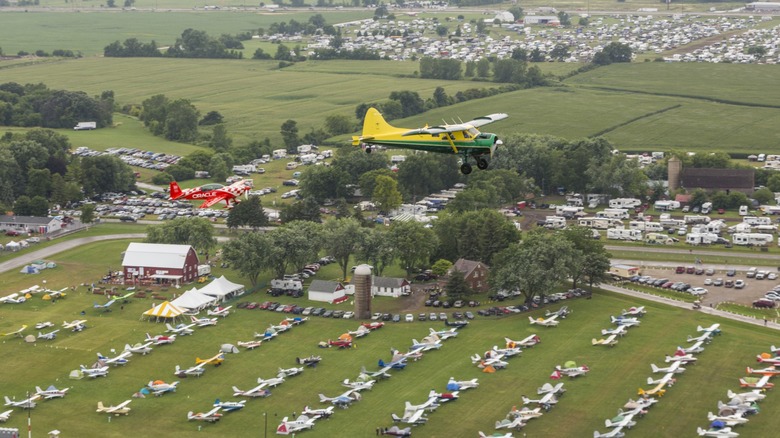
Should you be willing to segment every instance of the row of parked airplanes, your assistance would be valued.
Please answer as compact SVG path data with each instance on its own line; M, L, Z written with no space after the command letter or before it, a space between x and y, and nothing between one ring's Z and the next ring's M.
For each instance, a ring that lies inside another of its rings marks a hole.
M775 386L769 380L780 372L776 365L780 365L780 349L772 345L770 349L771 353L764 353L756 357L758 362L770 365L762 369L755 369L747 366L747 375L760 375L761 377L750 376L739 379L740 387L747 388L747 392L737 393L727 390L728 403L718 402L718 414L709 412L707 417L710 424L707 429L697 428L699 436L720 437L739 437L739 432L732 431L734 426L743 425L748 422L748 416L759 412L758 402L766 397L765 391Z
M611 347L615 346L618 342L617 338L625 335L628 328L640 325L640 318L646 314L645 306L640 306L638 307L632 307L627 310L624 309L618 317L610 316L611 323L615 324L615 328L607 329L602 329L601 334L606 338L596 339L592 339L592 346L603 345Z
M594 438L617 438L626 436L622 429L629 429L637 424L634 420L646 414L648 408L657 402L666 392L665 388L670 387L676 382L675 375L685 371L684 365L696 363L697 359L694 355L704 351L704 344L710 342L713 336L720 334L719 324L714 324L709 327L697 327L698 336L688 336L688 342L695 343L689 348L678 347L674 355L665 357L665 362L670 365L663 367L659 367L655 364L650 364L653 374L663 373L662 377L656 379L648 376L647 383L655 386L649 389L639 388L638 393L640 397L637 401L630 400L623 408L618 411L618 415L614 418L605 420L605 426L612 429L606 433L594 432Z

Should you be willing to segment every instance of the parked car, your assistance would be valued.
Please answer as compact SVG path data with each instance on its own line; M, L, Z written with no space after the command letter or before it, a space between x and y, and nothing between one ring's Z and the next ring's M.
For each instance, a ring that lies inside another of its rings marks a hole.
M745 287L746 285L746 284L743 280L739 279L734 282L734 287L737 289L741 289Z
M699 296L704 295L708 293L708 290L704 288L700 287L691 287L687 292L695 296Z
M734 281L729 279L724 282L724 286L727 288L733 288L734 286Z
M392 317L392 321L395 322L399 322L401 318L399 314L394 314Z
M705 274L709 276L714 275L715 271L714 268L708 268L705 270Z
M760 308L774 308L775 304L775 302L771 300L765 298L761 298L761 299L756 300L752 303L753 307Z
M713 282L713 286L722 286L724 283L722 278L718 277Z
M474 316L472 312L470 311L466 311L464 315L467 319L471 320L474 319Z
M425 313L420 313L418 316L418 320L421 321L426 321L427 319L427 317Z
M681 274L685 273L685 267L681 266L677 266L676 269L675 273L677 274Z
M413 322L414 318L413 314L406 314L405 317L405 321L408 322Z

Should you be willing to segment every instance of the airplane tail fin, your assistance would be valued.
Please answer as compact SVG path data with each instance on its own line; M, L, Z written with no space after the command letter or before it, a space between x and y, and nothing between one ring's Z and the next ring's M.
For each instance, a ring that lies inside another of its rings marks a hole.
M379 359L378 364L379 367L385 367L386 365L382 359Z
M352 141L353 146L359 146L360 144L361 137L371 137L394 129L394 127L387 123L379 111L373 107L368 109L364 117L362 133L360 137L353 136Z
M609 428L614 426L611 420L610 419L606 419L605 422L605 427Z
M529 320L531 324L535 324L536 322L536 320L532 317L529 316Z
M391 414L391 419L392 417L393 422L400 422L402 419L395 414Z
M169 191L170 199L174 200L179 198L184 194L178 184L174 181L172 181L169 185Z
M320 401L320 402L325 403L329 401L327 397L322 394L318 394Z
M700 427L698 427L697 430L698 435L700 436L704 436L706 435L706 431Z
M410 402L406 401L405 404L405 411L414 411L414 407Z
M39 394L43 392L43 390L38 386L36 386L35 389L36 389L36 393Z
M653 384L658 382L654 380L653 381L652 377L648 377L647 379L648 385L652 385Z
M12 402L9 398L8 396L3 397L5 398L5 402L6 406L11 405L12 403Z
M661 371L660 370L658 366L654 364L651 364L651 368L653 373L657 373Z

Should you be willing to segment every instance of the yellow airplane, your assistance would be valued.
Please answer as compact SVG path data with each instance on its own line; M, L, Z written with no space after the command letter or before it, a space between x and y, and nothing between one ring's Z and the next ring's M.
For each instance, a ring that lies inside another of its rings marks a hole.
M4 333L3 336L12 336L14 335L19 337L23 337L22 331L23 332L27 327L27 325L23 325L20 329L17 330L12 332Z
M201 363L207 364L211 364L215 366L217 366L221 365L225 358L224 353L221 353L221 352L216 355L208 359L200 359L198 356L196 359L196 365L203 364Z
M472 172L472 167L468 162L469 158L474 158L479 169L486 169L489 164L484 155L492 155L496 147L502 143L495 134L480 132L477 128L484 125L507 118L508 114L498 113L480 117L464 123L450 124L445 123L437 126L427 126L417 129L411 129L394 127L386 122L379 111L370 107L365 115L362 134L352 138L353 146L365 145L366 152L371 152L371 146L382 146L390 148L399 148L460 155L462 159L461 172L466 175Z

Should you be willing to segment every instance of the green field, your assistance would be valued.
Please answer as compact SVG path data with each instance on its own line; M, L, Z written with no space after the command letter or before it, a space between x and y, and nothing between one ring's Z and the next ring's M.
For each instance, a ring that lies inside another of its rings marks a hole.
M421 403L431 388L443 392L448 378L469 379L478 376L481 387L461 393L461 399L430 414L429 424L415 428L415 435L435 437L474 436L479 429L488 432L514 406L520 406L522 394L531 395L548 379L553 367L570 359L593 369L586 377L565 381L568 391L553 410L531 423L522 431L535 436L582 436L601 426L648 378L651 363L659 363L701 325L721 322L724 334L715 339L652 410L632 431L632 436L692 436L697 425L706 426L706 412L714 410L728 389L737 389L737 381L756 354L766 351L777 335L772 331L608 293L597 293L592 300L575 300L567 303L575 312L557 328L530 328L526 314L476 320L440 350L429 353L365 394L363 400L347 410L338 410L330 420L320 422L308 436L373 436L376 427L390 427L389 414L402 412L404 402ZM357 327L355 321L315 318L257 349L229 356L222 367L208 370L203 377L183 379L176 394L133 400L131 416L111 419L93 412L96 402L120 404L151 379L173 380L174 365L191 366L196 356L211 356L220 344L246 340L285 315L257 310L240 310L213 327L197 330L193 336L180 338L174 345L159 347L148 356L135 356L125 368L112 368L106 379L72 381L66 375L80 364L91 365L98 351L105 354L141 340L146 332L162 333L162 325L137 320L141 312L155 303L150 299L135 299L105 315L91 308L94 301L103 302L104 297L87 295L84 286L53 304L36 297L21 305L3 305L0 331L5 332L48 319L55 323L84 317L90 327L82 333L60 332L56 341L27 344L16 338L1 339L6 370L12 370L14 378L0 381L0 393L20 398L34 386L73 387L66 399L43 402L32 413L32 425L36 433L57 429L70 436L124 436L150 427L150 421L168 436L190 436L198 430L198 424L186 422L186 411L207 411L214 398L233 399L230 387L249 388L258 377L270 378L279 367L292 367L296 356L322 354L322 364L276 387L268 399L250 400L243 411L229 414L218 424L204 426L204 433L252 437L264 434L266 413L271 435L281 418L310 405L319 406L317 392L332 396L344 391L338 382L356 377L361 365L374 370L377 358L388 359L390 347L403 349L441 323L396 323L357 341L357 348L347 351L317 349L316 343ZM116 269L125 240L87 246L51 257L60 267L31 278L12 272L0 275L5 291L18 290L46 280L49 287L58 288L98 279L110 264ZM520 339L536 331L542 338L542 343L510 361L508 369L485 375L470 363L468 356L502 344L504 336ZM650 313L614 349L592 347L589 341L608 325L608 316L637 303L647 305ZM771 392L761 406L764 411L738 430L749 436L769 436L780 424L778 417L770 415L780 404ZM27 416L17 409L6 426L24 428ZM380 299L374 304L377 311L398 308L398 300ZM253 294L241 300L264 301L265 294ZM168 298L177 290L159 291Z

